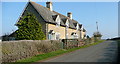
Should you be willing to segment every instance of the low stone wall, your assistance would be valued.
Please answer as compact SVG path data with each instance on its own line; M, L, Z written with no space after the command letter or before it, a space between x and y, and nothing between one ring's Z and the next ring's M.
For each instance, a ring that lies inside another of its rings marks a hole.
M62 48L62 42L59 40L53 40L55 41L51 40L22 40L24 41L20 40L22 41L6 41L2 42L1 46L2 44L2 61L5 62L11 62L12 61L13 62L17 60L33 56L36 56L34 55L45 53L58 50Z
M63 44L63 48L66 49L74 48L75 47L79 47L84 45L88 45L95 42L99 41L99 39L95 39L94 37L92 38L84 39L80 40L76 39L62 39Z
M36 55L45 53L58 50L63 49L70 49L72 48L81 46L90 44L95 42L94 38L91 38L82 40L74 39L69 39L55 40L27 40L13 41L3 41L1 45L2 47L2 61L5 62L14 62L14 61L29 57L34 56Z
M77 40L79 39L64 39L62 40L64 49L68 49L72 48L77 47L81 44L79 43L83 43Z

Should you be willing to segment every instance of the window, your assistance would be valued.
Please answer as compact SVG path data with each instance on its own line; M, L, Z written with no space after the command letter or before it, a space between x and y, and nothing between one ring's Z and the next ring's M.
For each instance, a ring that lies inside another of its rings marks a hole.
M55 40L55 32L52 30L49 31L48 39L51 40Z
M56 33L56 40L59 40L60 38L60 33Z
M49 34L48 37L49 40L51 40L51 34Z
M73 32L72 31L71 36L74 40L75 39L79 37L78 36L77 33Z

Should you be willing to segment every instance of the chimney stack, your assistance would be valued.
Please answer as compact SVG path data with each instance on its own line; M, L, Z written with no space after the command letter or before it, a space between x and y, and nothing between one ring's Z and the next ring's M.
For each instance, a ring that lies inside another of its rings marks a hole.
M70 12L68 12L67 15L71 20L72 18L72 13Z
M46 7L49 9L51 10L49 11L53 11L52 2L46 2Z

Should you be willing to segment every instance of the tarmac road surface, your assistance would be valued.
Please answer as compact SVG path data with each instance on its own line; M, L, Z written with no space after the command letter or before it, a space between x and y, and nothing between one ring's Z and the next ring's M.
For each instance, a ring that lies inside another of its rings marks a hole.
M116 62L117 54L117 48L118 50L117 46L117 42L113 41L106 41L102 43L100 43L96 45L81 49L77 50L73 52L68 53L54 58L48 59L41 62Z

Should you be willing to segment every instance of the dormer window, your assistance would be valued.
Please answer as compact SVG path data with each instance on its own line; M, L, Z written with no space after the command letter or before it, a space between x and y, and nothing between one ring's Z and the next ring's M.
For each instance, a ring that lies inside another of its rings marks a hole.
M79 28L79 24L77 23L76 28L78 31Z
M69 22L67 18L65 25L67 26L65 27L69 27Z
M83 25L81 28L81 31L83 31Z
M79 30L81 30L82 26L82 24L79 24Z
M55 21L56 22L56 26L60 26L60 22L61 20L58 14Z

